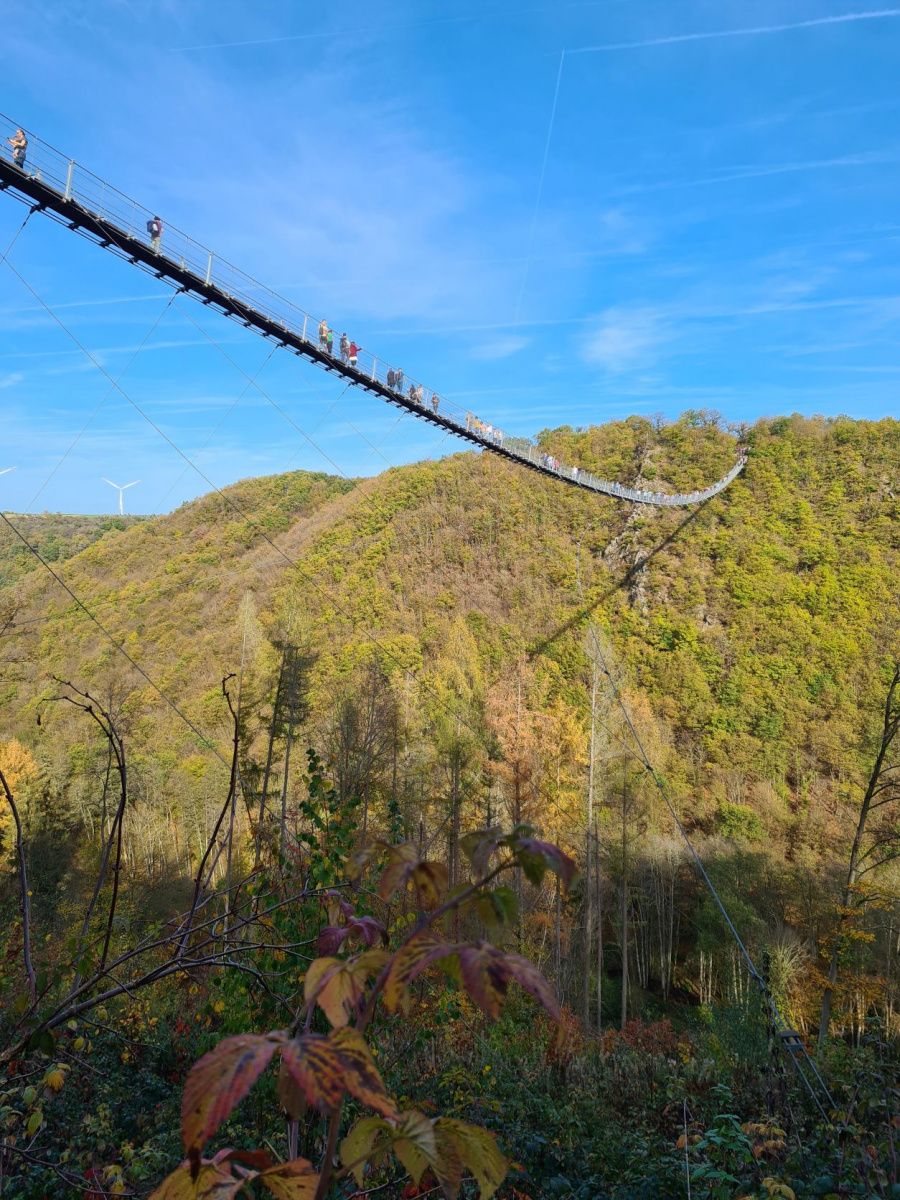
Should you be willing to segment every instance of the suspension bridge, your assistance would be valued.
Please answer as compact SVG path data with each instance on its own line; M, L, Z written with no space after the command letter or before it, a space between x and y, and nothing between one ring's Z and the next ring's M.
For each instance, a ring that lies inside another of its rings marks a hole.
M18 126L0 113L0 189L130 263L330 373L466 441L568 485L645 506L678 507L700 504L724 490L744 468L747 458L742 452L728 472L708 487L685 494L651 491L604 479L576 466L563 464L526 439L504 435L498 428L411 378L372 352L356 346L330 349L321 332L324 323L238 269L164 219L161 238L152 238L148 228L157 215L40 139L30 137L25 158L15 162L8 145Z
M7 141L19 127L0 113L0 190L73 230L104 249L330 373L466 441L568 485L638 504L672 507L700 504L724 490L747 465L743 449L728 472L707 488L686 493L653 492L602 479L584 470L558 462L526 439L510 437L442 395L410 379L370 351L355 346L356 353L333 353L320 335L320 322L167 222L159 240L151 236L150 222L157 216L42 140L30 138L25 159L14 160ZM653 778L709 888L763 998L773 1044L789 1058L824 1119L835 1101L799 1035L784 1020L718 895L641 744L605 660L603 670L635 740L641 762ZM36 556L102 633L227 767L220 753L134 660L2 512L0 517ZM588 621L602 661L602 651L589 615ZM293 561L263 533L263 537L289 562Z

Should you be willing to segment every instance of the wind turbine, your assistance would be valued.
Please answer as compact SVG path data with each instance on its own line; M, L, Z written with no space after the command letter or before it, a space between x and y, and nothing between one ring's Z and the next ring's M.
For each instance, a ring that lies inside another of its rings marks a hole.
M0 475L8 473L18 468L14 466L0 470Z
M140 480L132 481L131 483L121 486L116 484L104 477L102 477L103 481L107 483L119 492L119 507L120 515L124 515L123 496L124 491L140 482Z

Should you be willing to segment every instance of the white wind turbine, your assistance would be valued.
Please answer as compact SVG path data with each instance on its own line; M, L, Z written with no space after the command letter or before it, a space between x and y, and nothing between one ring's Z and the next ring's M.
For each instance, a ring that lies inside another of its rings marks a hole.
M124 515L123 496L124 491L140 482L140 480L132 481L131 483L121 486L114 483L105 477L102 477L103 481L107 483L119 492L119 507L120 515Z

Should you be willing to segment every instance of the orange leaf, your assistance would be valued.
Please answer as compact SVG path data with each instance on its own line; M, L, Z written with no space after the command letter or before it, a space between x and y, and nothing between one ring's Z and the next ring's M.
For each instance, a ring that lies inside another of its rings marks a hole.
M334 958L319 958L313 962L306 973L305 984L305 998L307 1002L314 1000L325 1013L332 1027L340 1027L347 1023L363 991L363 987L346 968L345 961Z
M389 1012L395 1012L402 1003L408 1012L408 985L433 962L456 953L458 948L455 944L447 942L429 929L425 928L415 934L394 955L384 987L384 1000Z
M390 847L388 862L379 882L378 891L380 896L385 902L389 902L397 892L404 888L414 868L419 861L419 854L418 849L413 843L405 843L397 846Z
M257 1178L280 1200L314 1200L319 1178L318 1174L307 1160L300 1158L273 1167L259 1174Z
M311 1105L326 1112L333 1108L345 1091L349 1091L354 1097L385 1115L395 1116L397 1111L395 1103L386 1090L362 1035L354 1029L345 1027L332 1032L327 1038L317 1034L302 1035L282 1048L282 1062Z
M327 1038L318 1034L305 1034L287 1043L281 1050L282 1061L305 1096L308 1103L323 1112L329 1111L338 1101L346 1090L343 1075L343 1065L337 1051Z
M273 1034L266 1036L242 1035L226 1038L194 1064L187 1078L182 1099L182 1129L185 1148L192 1161L197 1161L203 1145L251 1088L271 1059L278 1045L286 1040L284 1034Z
M447 867L443 863L426 861L418 864L413 871L412 876L415 883L420 889L425 906L429 908L435 908L448 888L449 876Z
M246 1179L236 1179L231 1173L229 1168L207 1161L201 1162L195 1179L191 1176L194 1165L190 1160L184 1160L162 1183L151 1195L150 1200L231 1200L243 1187Z
M315 1000L325 1013L333 1028L344 1026L361 1002L368 978L379 973L388 962L388 954L379 948L372 948L350 959L323 958L313 961L306 975L305 986L306 1001Z
M364 1038L356 1029L346 1027L332 1032L329 1040L339 1052L344 1069L344 1078L347 1089L355 1098L387 1117L395 1117L398 1111L395 1102L386 1090Z

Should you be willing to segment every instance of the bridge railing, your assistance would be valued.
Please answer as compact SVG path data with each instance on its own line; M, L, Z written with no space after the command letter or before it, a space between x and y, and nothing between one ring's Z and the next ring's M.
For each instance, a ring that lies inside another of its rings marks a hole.
M40 139L25 131L29 142L22 170L104 224L110 243L128 255L127 238L152 244L148 224L158 216L164 226L157 251L161 260L177 266L225 294L238 305L262 314L297 339L320 348L320 320L243 272L167 221L164 214L154 213ZM578 468L559 463L527 439L512 438L444 396L429 389L367 349L358 346L354 363L346 347L341 351L341 333L334 331L331 354L344 373L354 369L362 382L374 381L422 408L424 413L437 415L488 448L503 448L506 452L545 471L597 491L635 502L667 506L699 502L721 491L743 467L743 459L712 487L685 495L654 493L604 480ZM11 140L18 126L0 113L0 155L12 158ZM122 235L122 244L117 243L116 233Z

